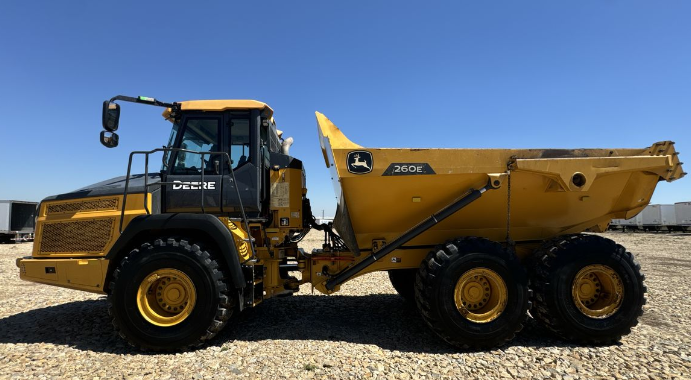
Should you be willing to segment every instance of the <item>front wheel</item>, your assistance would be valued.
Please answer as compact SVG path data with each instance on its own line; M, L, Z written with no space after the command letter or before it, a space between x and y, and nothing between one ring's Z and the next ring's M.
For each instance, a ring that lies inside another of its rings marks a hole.
M517 332L521 330L529 307L529 294L526 274L517 257L503 248L500 244L482 238L470 237L451 241L429 253L421 265L416 278L416 303L423 318L436 334L449 343L457 347L466 349L471 348L485 349L502 345L513 338Z
M167 238L143 244L122 260L113 274L109 289L109 311L114 325L120 336L136 347L147 350L166 351L197 346L212 338L221 330L233 313L233 297L229 296L225 276L211 254L195 244L190 244L186 241Z

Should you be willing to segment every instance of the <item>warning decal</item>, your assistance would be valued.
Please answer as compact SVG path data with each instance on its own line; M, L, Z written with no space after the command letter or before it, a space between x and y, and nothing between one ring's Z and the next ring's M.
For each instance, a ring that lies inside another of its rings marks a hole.
M289 182L280 182L278 183L273 183L271 187L271 193L270 208L285 208L290 207L289 200Z

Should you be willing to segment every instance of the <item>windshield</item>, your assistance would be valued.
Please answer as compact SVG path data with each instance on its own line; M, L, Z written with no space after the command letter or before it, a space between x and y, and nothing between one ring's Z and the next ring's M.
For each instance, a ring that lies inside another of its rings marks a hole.
M221 121L221 117L204 116L202 117L190 117L186 118L184 131L181 139L180 148L190 151L188 152L181 151L177 153L175 160L175 164L171 172L173 174L200 174L203 166L205 173L210 174L217 173L222 157L215 155L208 155L202 156L202 152L219 152L218 144L219 128ZM215 160L217 162L216 167L212 164Z
M177 121L175 122L174 122L166 148L170 148L173 147L179 129L179 125ZM168 163L169 157L169 153L167 150L163 155L161 171L165 171L166 168Z

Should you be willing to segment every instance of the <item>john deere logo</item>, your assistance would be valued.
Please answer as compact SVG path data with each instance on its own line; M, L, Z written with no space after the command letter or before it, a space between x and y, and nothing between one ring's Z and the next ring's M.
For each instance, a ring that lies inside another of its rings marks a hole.
M367 151L353 151L348 153L347 160L347 168L350 173L359 174L365 174L371 172L373 167L373 158L371 153Z

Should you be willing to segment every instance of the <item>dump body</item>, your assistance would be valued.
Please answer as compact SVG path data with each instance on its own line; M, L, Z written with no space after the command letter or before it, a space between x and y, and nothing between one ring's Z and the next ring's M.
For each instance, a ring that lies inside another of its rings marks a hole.
M317 113L321 145L327 167L331 170L338 203L334 224L351 250L357 253L372 249L373 241L390 241L471 189L477 189L487 184L488 174L509 173L509 180L499 189L486 194L480 199L406 244L404 248L420 250L459 236L478 236L502 242L509 238L516 242L533 242L564 234L581 232L587 230L604 231L612 218L628 219L638 214L649 202L659 180L673 181L685 175L671 141L660 142L643 149L400 149L364 148L352 142L324 115Z

